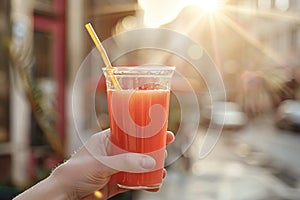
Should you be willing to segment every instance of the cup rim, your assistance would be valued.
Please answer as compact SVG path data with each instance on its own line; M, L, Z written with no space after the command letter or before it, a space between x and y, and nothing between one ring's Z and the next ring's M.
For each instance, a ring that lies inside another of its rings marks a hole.
M144 65L128 66L124 66L120 65L122 66L114 66L110 69L109 69L105 67L102 68L103 71L111 70L112 71L132 71L130 70L135 71L174 71L176 67L175 66L159 65Z

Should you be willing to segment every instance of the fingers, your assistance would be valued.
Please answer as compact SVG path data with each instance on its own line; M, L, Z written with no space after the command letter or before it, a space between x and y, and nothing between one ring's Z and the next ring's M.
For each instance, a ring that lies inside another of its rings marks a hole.
M75 154L72 159L79 161L83 159L87 159L91 162L98 162L98 166L97 169L99 170L107 177L120 171L133 172L146 172L152 170L156 165L156 161L152 156L138 153L133 153L119 150L117 146L113 145L110 140L110 132L108 128L107 130L93 135L80 151ZM119 153L114 155L109 155L108 149L114 149L114 151Z
M114 176L112 176L109 182L105 187L98 191L96 192L99 193L104 196L101 197L101 199L104 199L109 198L116 195L117 194L122 193L127 191L129 190L123 189L117 186L117 181L116 181ZM157 192L161 189L160 188L157 188L153 189L149 189L145 191L152 192ZM163 169L163 178L165 178L167 174L167 173L166 169ZM92 199L100 199L99 198L95 198L95 196L98 197L94 194L89 196ZM83 200L89 200L91 199L87 198ZM92 198L91 197L92 195L94 197Z
M117 180L115 176L112 176L110 179L110 180L106 186L99 191L103 194L103 196L106 198L101 198L104 200L116 195L117 194L122 193L128 191L128 190L118 187L117 182Z
M163 170L163 178L165 178L167 174L167 172L165 168Z
M161 189L160 188L157 188L153 189L149 189L145 191L152 192L157 192Z
M111 143L110 138L110 130L108 129L104 131L93 135L91 139L85 146L91 156L107 167L105 171L107 175L111 175L119 171L133 172L135 173L151 171L155 168L160 168L163 163L156 163L157 158L161 156L160 155L165 153L165 150L163 149L156 152L150 153L146 155L144 154L127 152L119 148L115 145ZM174 141L175 137L171 131L167 131L166 142L168 144ZM110 154L109 149L112 150L113 154Z
M172 143L175 139L175 138L174 134L170 131L167 131L166 144Z
M161 189L160 188L157 188L153 189L149 189L145 191L152 192L157 192ZM167 174L167 172L165 168L163 170L163 178L165 178Z

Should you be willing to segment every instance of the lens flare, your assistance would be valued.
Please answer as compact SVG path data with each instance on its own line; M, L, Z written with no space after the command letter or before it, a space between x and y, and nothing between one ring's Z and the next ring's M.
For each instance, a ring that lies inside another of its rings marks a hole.
M99 191L95 191L94 194L94 196L98 199L99 199L103 198L103 194Z

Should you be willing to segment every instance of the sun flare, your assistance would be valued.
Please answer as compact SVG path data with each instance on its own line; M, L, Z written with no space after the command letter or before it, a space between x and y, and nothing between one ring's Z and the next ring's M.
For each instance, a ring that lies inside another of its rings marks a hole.
M210 1L205 0L199 1L195 0L194 3L200 7L205 13L209 13L211 14L217 12L221 6L222 5L220 0L208 0Z

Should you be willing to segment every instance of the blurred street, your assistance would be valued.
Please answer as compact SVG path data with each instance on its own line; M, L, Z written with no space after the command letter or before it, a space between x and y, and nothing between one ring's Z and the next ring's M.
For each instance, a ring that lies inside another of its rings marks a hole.
M134 199L140 200L177 199L193 200L197 199L206 200L283 200L296 200L300 199L300 159L299 155L300 151L300 134L278 129L274 126L270 116L254 120L241 129L236 131L223 131L220 140L209 156L202 160L197 160L196 150L192 155L191 162L191 168L187 171L183 171L181 167L182 163L182 159L176 161L172 166L168 168L168 174L161 189L158 193L140 192L134 193ZM199 148L203 132L200 130L198 137L190 148L191 149Z

